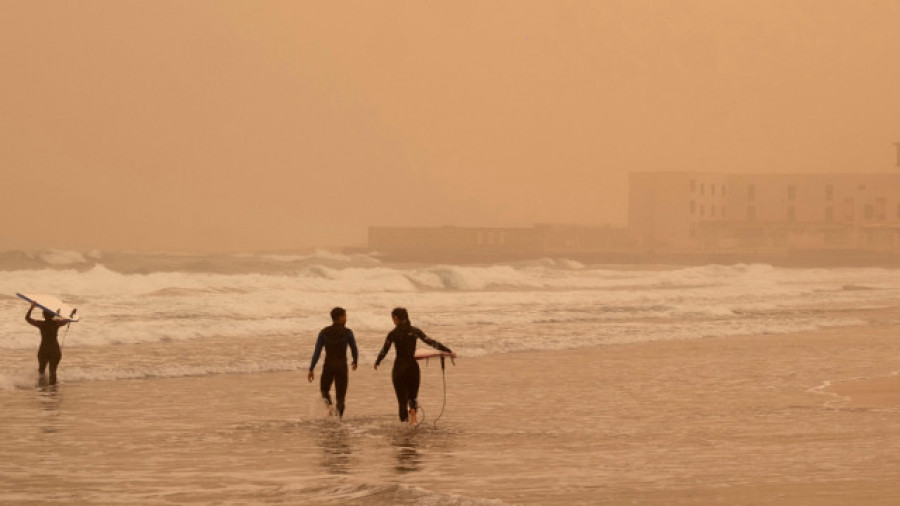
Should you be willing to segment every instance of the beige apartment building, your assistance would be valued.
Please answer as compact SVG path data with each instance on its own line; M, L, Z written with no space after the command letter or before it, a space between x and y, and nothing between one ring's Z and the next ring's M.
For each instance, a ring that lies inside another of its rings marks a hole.
M666 250L768 251L783 250L859 250L900 252L900 173L840 174L733 174L640 172L631 174L629 184L629 230L641 248L659 251Z

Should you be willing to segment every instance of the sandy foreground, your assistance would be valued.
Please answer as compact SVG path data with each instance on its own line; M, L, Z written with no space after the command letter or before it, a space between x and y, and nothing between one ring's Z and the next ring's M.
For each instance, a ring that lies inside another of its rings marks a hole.
M827 390L847 399L849 405L862 408L900 408L900 375L893 373L888 377L883 377L846 381L832 386Z
M599 351L598 367L626 361L626 355L639 354L642 373L646 383L640 387L634 377L622 380L622 389L636 388L657 399L646 399L648 404L656 404L661 420L678 437L654 437L647 444L665 445L671 458L684 468L684 481L649 484L646 490L610 485L599 502L611 504L897 504L900 497L900 355L900 329L891 313L873 314L873 327L839 328L780 335L663 342L616 347ZM659 382L670 382L670 387L660 387Z

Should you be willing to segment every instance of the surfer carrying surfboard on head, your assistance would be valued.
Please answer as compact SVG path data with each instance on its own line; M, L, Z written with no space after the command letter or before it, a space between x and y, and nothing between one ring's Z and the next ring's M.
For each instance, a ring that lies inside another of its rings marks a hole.
M331 384L335 384L337 416L342 418L345 407L345 399L349 378L346 351L349 344L352 354L352 369L357 370L358 352L353 332L346 327L347 318L346 310L340 307L336 307L331 310L332 325L320 330L308 374L308 381L312 382L315 378L314 369L324 347L325 355L320 382L320 390L322 396L329 408L330 413L334 413L330 392Z
M417 340L421 340L430 346L443 352L449 353L452 358L456 356L449 348L425 335L423 331L411 325L406 308L397 307L390 313L395 327L387 336L383 347L378 355L374 366L376 370L387 354L392 344L395 348L395 359L392 371L392 379L398 403L400 420L416 426L417 420L417 398L420 382L420 369L415 357Z
M52 385L56 384L56 374L59 362L61 361L61 349L57 337L59 328L69 323L68 319L54 319L56 315L52 312L47 310L43 310L44 321L35 320L30 316L37 304L32 302L26 315L25 318L28 323L40 329L41 337L41 344L38 351L39 375L43 378L48 363L50 368L49 384Z

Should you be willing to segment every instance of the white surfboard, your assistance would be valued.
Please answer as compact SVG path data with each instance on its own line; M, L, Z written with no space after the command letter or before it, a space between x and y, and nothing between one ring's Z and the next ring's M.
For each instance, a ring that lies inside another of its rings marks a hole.
M76 314L76 308L64 303L56 297L50 295L40 294L24 294L16 292L16 296L30 303L34 302L40 309L52 312L56 317L74 322L78 322L79 318Z

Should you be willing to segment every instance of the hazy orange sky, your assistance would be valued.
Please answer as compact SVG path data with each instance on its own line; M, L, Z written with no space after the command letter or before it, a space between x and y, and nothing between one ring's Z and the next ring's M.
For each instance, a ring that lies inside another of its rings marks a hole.
M366 225L457 225L528 226L536 222L625 224L627 172L637 170L701 170L734 172L895 171L893 142L900 140L900 2L855 0L765 1L362 1L358 2L238 1L97 1L59 2L0 0L0 203L0 249L60 248L195 251L233 250L248 251L364 243Z

